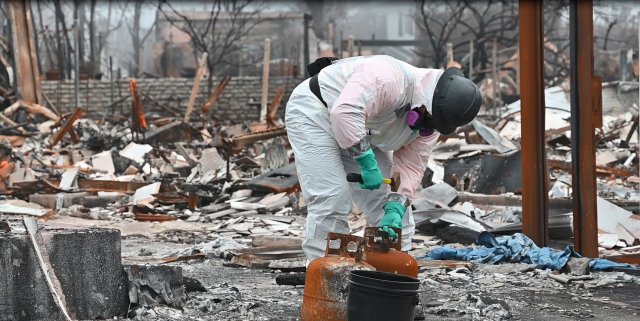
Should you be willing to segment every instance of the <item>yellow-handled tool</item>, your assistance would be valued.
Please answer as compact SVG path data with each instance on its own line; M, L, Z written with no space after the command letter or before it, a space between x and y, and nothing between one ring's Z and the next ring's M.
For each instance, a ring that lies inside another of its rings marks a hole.
M393 174L391 178L383 178L383 183L386 184L390 185L391 189L393 192L397 192L398 189L400 184L400 176L398 172L393 173ZM348 182L356 183L363 183L362 175L357 173L348 173L346 177L346 178Z

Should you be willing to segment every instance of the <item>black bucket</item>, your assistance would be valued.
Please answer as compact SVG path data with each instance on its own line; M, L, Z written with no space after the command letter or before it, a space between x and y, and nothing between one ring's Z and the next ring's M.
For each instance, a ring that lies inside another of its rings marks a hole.
M415 308L419 301L418 294L420 283L418 279L407 276L383 272L358 270L350 272L350 277L348 299L347 303L348 307L347 321L414 321L414 316Z

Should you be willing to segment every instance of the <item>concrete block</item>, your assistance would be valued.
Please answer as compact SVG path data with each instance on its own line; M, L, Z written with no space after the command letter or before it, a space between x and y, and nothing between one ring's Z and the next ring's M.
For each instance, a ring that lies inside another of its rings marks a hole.
M78 203L73 201L77 198L89 196L89 194L85 192L78 193L72 193L50 194L33 194L29 196L29 202L35 203L47 208L53 209L57 209L56 205L59 199L63 200L62 201L61 208L65 208Z
M181 308L186 299L186 295L181 267L164 265L137 265L125 265L124 269L127 276L129 292L128 293L131 304L135 304L143 306L149 306L168 305L177 308Z
M113 229L45 229L41 231L46 253L49 257L52 269L60 282L62 291L66 298L68 309L73 318L82 320L105 319L126 313L128 306L127 288L120 257L120 231ZM31 243L24 230L13 229L11 233L0 234L0 280L0 319L5 320L62 320L63 316L56 305L50 292Z

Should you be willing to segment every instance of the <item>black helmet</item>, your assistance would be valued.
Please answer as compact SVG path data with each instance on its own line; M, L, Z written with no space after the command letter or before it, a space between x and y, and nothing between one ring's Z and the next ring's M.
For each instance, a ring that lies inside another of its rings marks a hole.
M470 123L475 118L479 111L482 100L482 96L478 87L470 80L466 78L459 68L447 68L438 81L434 93L432 104L432 115L435 127L440 133L445 135L453 133L457 127Z

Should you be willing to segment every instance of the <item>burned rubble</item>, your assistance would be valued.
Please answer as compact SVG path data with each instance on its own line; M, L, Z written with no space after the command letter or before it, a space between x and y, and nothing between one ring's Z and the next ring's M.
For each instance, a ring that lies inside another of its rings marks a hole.
M335 17L325 26L305 12L257 12L239 25L268 23L267 27L234 31L227 39L242 39L222 49L207 48L207 32L184 31L200 23L219 31L228 27L211 20L231 2L213 1L211 12L178 12L165 1L158 1L154 24L140 42L140 30L130 31L138 57L152 51L155 73L143 71L142 57L131 58L132 72L123 77L109 55L109 75L103 75L105 52L91 44L86 53L70 43L71 33L80 41L77 23L65 25L64 11L72 5L56 1L42 5L53 8L56 32L44 24L39 2L37 28L29 1L0 3L11 37L0 31L0 276L0 320L204 320L235 321L300 320L308 290L319 283L302 248L306 231L307 203L301 189L294 155L285 128L283 108L295 85L307 78L303 68L316 56L353 57L386 52L401 53L408 45L424 46L426 34L413 35L415 25L403 31L405 13L399 12L399 21L366 16L361 20L399 22L401 34L410 30L415 40L377 40L373 28L371 39L336 38ZM557 68L538 86L545 117L540 120L544 174L537 178L543 182L546 244L537 244L526 232L527 223L525 191L527 127L532 106L520 92L533 77L530 69L514 66L534 51L515 47L498 49L498 40L509 36L473 33L468 53L454 52L468 44L443 41L434 67L453 64L480 86L483 102L480 114L467 125L438 138L411 206L416 228L408 253L379 236L380 228L367 226L365 214L353 204L347 220L351 234L328 233L326 256L355 261L363 271L378 270L373 253L394 253L410 262L404 266L415 278L415 320L640 320L640 173L638 52L619 50L618 78L578 77L568 70L569 58L550 41L538 44L557 57L540 65L539 71ZM576 245L585 224L576 220L574 201L581 187L572 176L582 160L572 159L579 147L575 104L568 87L585 92L583 80L590 81L593 102L594 156L596 223L589 227L597 233L597 254L585 257ZM499 20L517 20L526 5L539 4L522 0L518 9L505 2ZM340 299L330 302L346 305L350 284L345 273L334 283ZM440 17L428 16L430 2L414 2L425 23ZM110 21L102 31L88 30L90 40L107 41ZM462 0L455 11L459 20L476 4ZM83 13L79 28L96 25L92 11L89 23ZM534 43L515 33L513 45ZM156 44L143 46L154 27ZM143 2L132 4L139 21ZM46 51L46 63L38 62L38 51ZM410 58L426 57L411 49ZM608 32L623 20L612 20ZM175 26L176 16L187 26ZM330 246L338 235L338 249Z
M273 130L251 131L260 124L222 125L181 125L182 136L139 137L130 129L128 120L94 120L84 117L75 119L72 127L48 129L43 123L22 142L4 142L8 165L0 211L10 230L20 216L37 217L41 225L62 228L69 226L116 228L122 235L122 260L127 281L129 309L121 317L145 320L204 320L215 314L217 320L271 320L261 315L277 307L282 315L297 315L300 306L306 261L301 248L305 222L305 202L301 195L291 151L283 138L273 137ZM475 262L425 260L426 254L440 248L461 249L476 242L481 233L509 235L522 231L520 161L517 110L496 121L505 125L491 128L488 118L477 120L453 136L443 138L434 151L427 171L434 173L412 203L419 233L413 238L412 256L418 258L424 296L423 314L440 318L505 320L524 317L527 305L517 300L529 300L534 293L564 293L570 297L563 303L532 302L549 317L584 318L602 317L603 309L575 309L571 303L602 304L638 313L631 304L618 303L605 293L611 286L636 287L640 280L629 268L611 272L589 272L589 261L571 257L567 266L554 272L524 263L504 263L496 266ZM640 253L638 219L637 135L629 134L638 110L634 107L609 118L599 141L598 197L601 257L615 259ZM548 150L552 171L550 232L559 249L571 238L570 206L566 201L572 193L566 140L567 123L557 121L549 130ZM348 220L354 234L364 233L365 219L356 207ZM170 118L149 119L149 131L162 133L165 127L176 127ZM240 141L241 148L234 149L234 141Z

